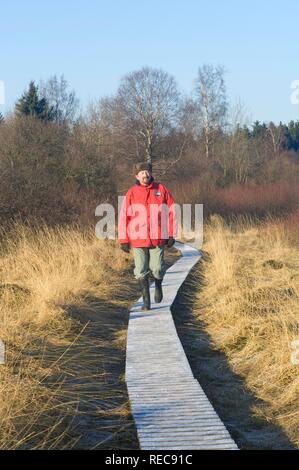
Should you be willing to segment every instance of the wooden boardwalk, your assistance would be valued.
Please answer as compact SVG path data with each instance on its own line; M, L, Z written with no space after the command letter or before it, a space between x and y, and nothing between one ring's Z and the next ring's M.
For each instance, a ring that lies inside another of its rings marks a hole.
M168 269L163 281L163 301L159 304L153 303L150 312L141 311L142 297L136 302L130 312L127 345L126 372L126 380L132 412L136 426L141 449L156 450L175 449L225 449L236 450L237 446L213 408L199 383L194 377L177 333L173 320L170 308L177 294L178 290L192 268L200 258L200 252L191 246L176 242L176 248L181 251L182 257ZM151 287L151 299L154 299L154 283Z

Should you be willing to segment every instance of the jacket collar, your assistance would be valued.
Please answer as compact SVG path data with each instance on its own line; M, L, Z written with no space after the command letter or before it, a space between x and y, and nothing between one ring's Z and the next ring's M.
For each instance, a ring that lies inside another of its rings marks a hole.
M148 187L152 186L153 181L154 183L154 178L152 175L149 181L149 184L146 186L144 187ZM140 186L141 186L139 180L135 179L135 185Z

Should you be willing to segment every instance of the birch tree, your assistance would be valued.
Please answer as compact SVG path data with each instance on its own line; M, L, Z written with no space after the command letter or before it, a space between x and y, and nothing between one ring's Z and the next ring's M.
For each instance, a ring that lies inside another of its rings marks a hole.
M179 102L179 94L175 80L172 76L160 69L156 69L148 67L145 67L140 70L125 75L122 79L116 97L116 104L120 112L122 122L126 129L136 143L137 159L144 156L148 162L151 162L160 139L166 136L174 126L177 118Z
M77 114L79 106L79 99L77 98L74 90L70 91L68 83L63 75L58 79L56 75L54 75L45 82L41 80L39 86L41 95L49 104L51 111L51 120L59 124L62 124L66 122L73 122Z
M212 141L216 132L223 128L227 111L227 104L226 89L224 79L224 68L220 66L215 67L205 63L202 67L199 67L197 77L195 81L195 96L200 129L203 133L204 137L206 158L209 160Z

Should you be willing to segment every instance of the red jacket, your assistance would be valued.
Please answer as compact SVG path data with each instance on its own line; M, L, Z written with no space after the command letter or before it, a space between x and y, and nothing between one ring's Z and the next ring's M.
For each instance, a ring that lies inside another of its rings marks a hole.
M137 180L134 186L129 189L124 198L119 216L118 225L118 238L120 243L130 243L131 247L137 248L142 247L162 246L166 244L169 237L175 237L177 229L176 222L174 201L169 191L162 183L155 182L153 178L148 186L142 186Z

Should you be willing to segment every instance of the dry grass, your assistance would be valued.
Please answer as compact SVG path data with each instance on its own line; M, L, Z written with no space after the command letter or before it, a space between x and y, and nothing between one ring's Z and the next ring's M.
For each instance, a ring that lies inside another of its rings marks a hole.
M262 405L255 406L252 411L254 415L280 426L294 445L299 447L299 373L298 365L294 365L291 360L292 342L299 339L299 320L298 316L299 294L299 264L298 215L294 215L288 220L279 222L271 220L257 227L248 219L240 219L232 230L219 216L213 216L205 231L204 251L208 253L203 262L203 285L196 298L195 315L203 322L215 348L225 353L229 364L233 372L243 377L247 389L261 401Z
M126 293L124 272L129 269L130 259L114 246L116 242L97 240L92 229L83 231L77 227L49 229L45 226L38 229L29 228L16 223L8 238L2 238L0 258L0 339L6 344L6 364L0 366L0 448L50 448L75 446L81 435L71 433L71 419L76 417L80 405L80 387L85 387L85 400L90 395L95 402L94 408L98 424L101 414L119 416L129 413L127 406L119 406L120 400L113 400L107 377L105 362L118 362L108 355L117 347L119 327L125 325L119 321L113 325L114 320L103 316L109 299L116 297L115 293L121 288ZM110 305L109 315L119 308L123 314L126 303L121 299ZM93 392L87 389L93 374L97 375L96 382L103 385ZM75 310L84 313L82 321L75 320L70 313ZM106 433L102 431L102 440L108 439L111 433L111 426ZM133 294L127 286L128 297ZM93 329L87 325L94 320ZM94 329L96 323L98 330Z
M97 241L93 231L75 227L50 229L46 227L35 229L16 224L8 237L2 240L0 258L0 339L6 343L7 361L0 369L0 449L29 448L137 448L136 436L128 418L130 414L122 374L124 370L127 313L130 300L136 297L131 270L131 258L120 251L113 241ZM243 219L231 229L220 217L214 217L206 229L204 250L209 254L203 262L204 284L197 296L195 314L204 322L215 347L224 352L233 371L242 376L249 391L259 398L262 405L255 405L252 411L255 416L280 425L295 445L299 446L298 425L298 367L291 363L291 341L299 339L298 308L299 274L298 233L298 220L296 214L285 221L271 221L257 227L248 219Z

